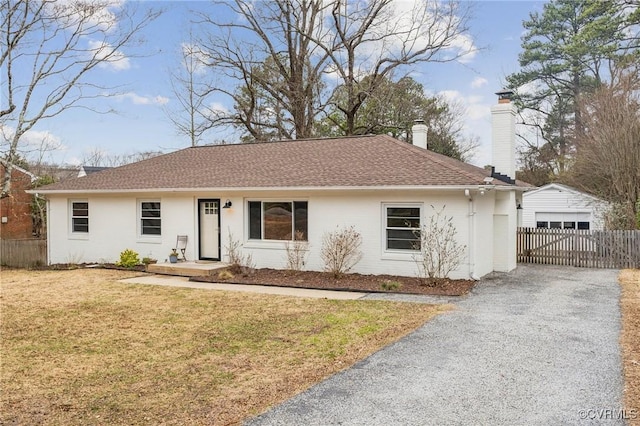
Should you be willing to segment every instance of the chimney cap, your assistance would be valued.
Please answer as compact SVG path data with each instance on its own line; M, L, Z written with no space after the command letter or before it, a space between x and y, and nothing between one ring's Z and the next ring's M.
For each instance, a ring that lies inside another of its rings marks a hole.
M514 93L515 92L509 89L504 89L495 93L498 97L499 101L510 101L513 97Z
M414 124L423 124L426 122L422 119L415 119L414 122Z

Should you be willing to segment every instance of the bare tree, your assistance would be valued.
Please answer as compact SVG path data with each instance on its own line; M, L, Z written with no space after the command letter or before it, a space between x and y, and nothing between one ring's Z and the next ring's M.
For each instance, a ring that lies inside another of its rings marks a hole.
M234 111L211 111L214 125L240 126L253 138L259 140L270 134L292 138L303 138L311 136L315 117L322 106L320 99L321 75L326 65L326 55L311 41L310 34L322 39L322 19L324 11L327 7L324 0L286 0L263 2L254 2L249 0L215 1L221 12L215 16L231 16L230 20L224 21L202 14L200 21L204 30L211 32L203 36L200 42L212 71L237 84L231 87L221 84L211 88L212 92L225 95L234 101Z
M126 154L111 154L99 148L93 148L83 154L82 165L97 167L116 167L152 158L162 154L162 151L143 151Z
M39 122L56 116L74 107L91 108L84 101L103 96L112 89L91 81L87 78L100 66L125 66L128 60L122 49L133 45L139 41L137 37L142 28L157 16L158 12L146 11L142 13L133 8L132 3L122 4L108 0L87 0L68 2L49 0L1 0L0 36L3 40L0 61L6 84L2 89L8 101L7 107L2 109L0 117L0 126L8 137L1 141L3 158L11 165L19 154L23 137ZM3 179L0 197L6 197L10 190L12 167L8 167Z
M522 165L532 167L523 171L541 181L545 174L540 171L548 171L544 184L559 178L569 171L578 140L584 130L580 107L582 97L590 94L600 85L607 81L610 67L621 61L638 60L638 43L633 41L638 32L637 5L625 4L626 0L556 0L544 3L542 13L533 12L523 24L525 31L521 39L522 52L519 57L520 71L507 76L507 85L516 91L515 103L520 110L521 129L527 129L518 135L524 146L523 153L526 158Z
M344 114L346 123L345 135L354 135L357 129L357 115L365 100L375 92L393 72L403 67L422 63L454 61L472 52L476 49L466 36L468 31L469 9L456 1L417 0L410 9L402 10L401 3L391 0L355 1L337 0L332 3L331 15L333 39L329 44L317 39L318 45L324 49L330 59L330 69L337 75L346 94L339 103L334 100L334 105Z
M574 186L608 201L613 204L617 228L632 229L640 228L638 221L640 209L640 81L638 66L621 71L615 71L611 84L603 86L581 103L581 110L585 127L584 134L578 142L575 161L568 182Z
M234 20L222 22L204 15L200 21L213 31L202 39L202 44L212 70L237 83L235 87L218 86L211 90L227 95L234 101L234 112L218 112L213 124L239 126L255 139L302 138L313 136L314 121L330 100L345 117L344 135L357 133L357 114L363 103L394 70L421 63L452 61L476 49L467 36L468 9L454 1L420 0L413 2L396 2L388 0L355 1L331 0L282 0L271 2L255 2L248 0L215 3L228 11L219 16L232 16ZM341 97L331 100L333 90L340 91ZM414 6L403 11L407 4Z
M179 110L173 109L164 110L180 135L188 137L192 146L196 146L201 139L203 134L212 127L213 123L206 112L212 107L206 105L209 84L202 80L206 71L202 61L203 55L198 45L193 43L194 38L190 37L190 41L181 45L180 65L177 71L170 71L172 91L179 104Z

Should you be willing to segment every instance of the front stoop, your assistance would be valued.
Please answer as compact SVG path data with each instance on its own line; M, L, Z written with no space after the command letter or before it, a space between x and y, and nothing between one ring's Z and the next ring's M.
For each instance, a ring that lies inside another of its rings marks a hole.
M158 274L189 277L198 276L208 276L215 275L219 269L226 268L228 264L221 262L200 263L194 262L185 262L171 263L167 262L163 263L149 264L147 267L147 272Z

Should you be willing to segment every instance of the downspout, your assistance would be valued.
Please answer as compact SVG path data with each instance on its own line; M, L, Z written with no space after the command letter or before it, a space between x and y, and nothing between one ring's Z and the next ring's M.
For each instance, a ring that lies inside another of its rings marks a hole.
M475 244L475 208L474 201L472 197L469 189L465 189L464 194L468 198L469 204L469 214L468 212L469 222L468 226L469 230L469 239L468 237L469 245L469 277L474 280L479 280L475 275L475 252L474 248Z
M46 197L46 208L45 219L44 217L45 222L47 237L47 245L46 243L47 251L47 265L50 266L51 264L51 246L50 242L52 241L50 234L51 230L51 227L49 223L50 203L50 200ZM35 195L38 196L38 194Z

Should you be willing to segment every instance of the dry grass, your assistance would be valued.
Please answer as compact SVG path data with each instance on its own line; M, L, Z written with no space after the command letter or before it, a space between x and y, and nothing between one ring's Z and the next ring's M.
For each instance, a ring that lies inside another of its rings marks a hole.
M250 294L123 284L115 280L134 275L129 272L101 270L48 271L4 271L2 275L1 369L0 424L234 424L290 397L323 378L348 366L403 336L448 307L368 301L315 300Z
M623 355L625 386L625 404L629 426L640 426L640 312L640 270L623 270L618 277L622 287L621 307L622 311L622 327L621 344Z

